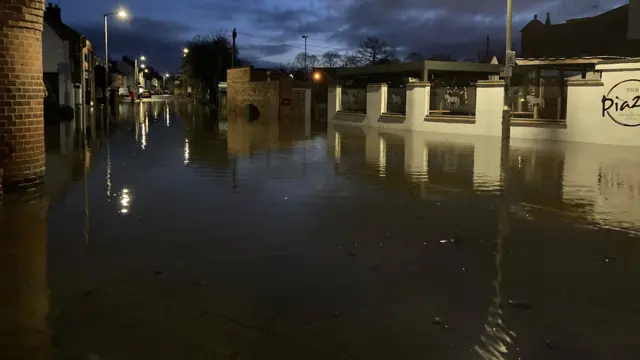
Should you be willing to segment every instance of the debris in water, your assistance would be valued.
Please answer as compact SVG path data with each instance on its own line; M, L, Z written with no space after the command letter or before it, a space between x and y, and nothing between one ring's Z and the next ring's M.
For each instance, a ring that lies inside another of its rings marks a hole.
M553 349L554 347L548 340L544 342L545 346L549 349Z
M442 319L438 317L434 317L432 321L432 324L438 326L442 325Z
M616 259L612 257L606 257L604 260L605 263L611 263L615 261Z
M524 302L519 301L509 300L508 303L511 307L518 309L529 310L533 308L532 305L529 304Z
M466 272L467 270L464 266L462 269L463 272Z
M456 244L460 244L466 240L458 235L456 235L449 239L446 239L440 240L440 243L446 244L447 243Z

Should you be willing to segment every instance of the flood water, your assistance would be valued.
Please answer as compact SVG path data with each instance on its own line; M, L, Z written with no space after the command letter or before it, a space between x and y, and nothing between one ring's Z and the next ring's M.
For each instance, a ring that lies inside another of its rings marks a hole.
M640 150L634 148L512 140L509 165L501 177L499 139L340 127L306 126L297 120L285 125L263 119L253 123L217 121L215 113L191 104L171 101L120 106L120 117L106 129L82 133L82 125L66 124L47 127L47 185L24 194L5 194L0 220L0 359L594 359L639 359L638 328L640 321ZM88 124L100 122L90 115Z

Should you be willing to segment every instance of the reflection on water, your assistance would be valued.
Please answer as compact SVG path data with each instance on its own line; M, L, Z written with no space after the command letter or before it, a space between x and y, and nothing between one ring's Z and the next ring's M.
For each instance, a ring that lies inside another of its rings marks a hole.
M640 224L638 149L513 140L505 185L500 177L500 142L495 139L332 126L318 130L301 120L284 123L265 118L251 124L239 119L215 120L216 112L187 102L159 102L119 105L119 116L108 123L89 111L77 122L47 127L47 185L28 196L6 195L0 222L0 358L107 359L354 359L639 359L633 330L640 320L636 296L640 264L637 232Z
M640 227L640 149L576 143L513 141L511 152L511 170L514 183L517 209L524 211L529 208L558 213L584 222L590 226L619 229L634 232ZM331 155L340 163L346 148L350 151L364 151L367 164L375 167L380 177L386 177L390 163L396 163L396 169L402 168L408 184L419 183L422 189L428 188L454 192L473 192L479 194L497 194L500 188L499 165L499 141L493 138L444 136L438 134L391 132L338 126L329 132L334 148ZM366 143L358 150L344 145L344 138L347 134L357 141Z

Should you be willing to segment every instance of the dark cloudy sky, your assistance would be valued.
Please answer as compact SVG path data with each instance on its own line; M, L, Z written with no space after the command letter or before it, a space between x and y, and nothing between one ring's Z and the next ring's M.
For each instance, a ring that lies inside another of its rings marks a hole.
M230 29L237 27L240 56L255 61L282 63L291 61L295 54L304 50L303 34L308 35L308 52L319 54L329 50L344 52L355 48L366 35L376 35L398 47L400 57L410 51L417 51L423 54L446 53L458 57L474 57L479 50L483 49L486 36L491 35L493 48L501 50L504 46L505 0L229 0L123 0L119 2L112 0L59 0L63 21L88 36L98 49L98 53L103 54L103 14L118 8L119 4L127 8L133 16L126 23L110 17L110 54L144 55L162 72L175 70L179 65L184 43L195 35L225 31L230 37ZM553 23L562 22L568 18L591 16L624 4L628 0L514 0L514 40L519 41L519 30L537 13L543 22L548 11Z

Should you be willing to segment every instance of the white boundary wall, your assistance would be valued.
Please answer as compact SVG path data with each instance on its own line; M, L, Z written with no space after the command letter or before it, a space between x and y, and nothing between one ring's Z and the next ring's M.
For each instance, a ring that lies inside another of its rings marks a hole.
M601 80L570 80L567 84L567 111L566 122L559 122L527 120L512 121L511 138L570 141L605 144L640 146L640 126L625 126L613 120L611 116L603 112L603 96L609 94L616 85L622 82L614 91L616 96L633 104L633 96L640 96L640 59L631 59L623 61L608 62L597 65L596 70L602 73ZM430 84L426 82L414 82L407 84L406 115L386 114L387 84L370 84L367 88L367 114L340 112L341 90L340 86L329 88L328 111L329 122L399 130L409 130L470 135L501 136L501 129L504 89L504 81L487 80L477 82L476 117L429 115ZM611 115L616 119L620 118L628 125L640 125L640 100L638 108L628 107Z

